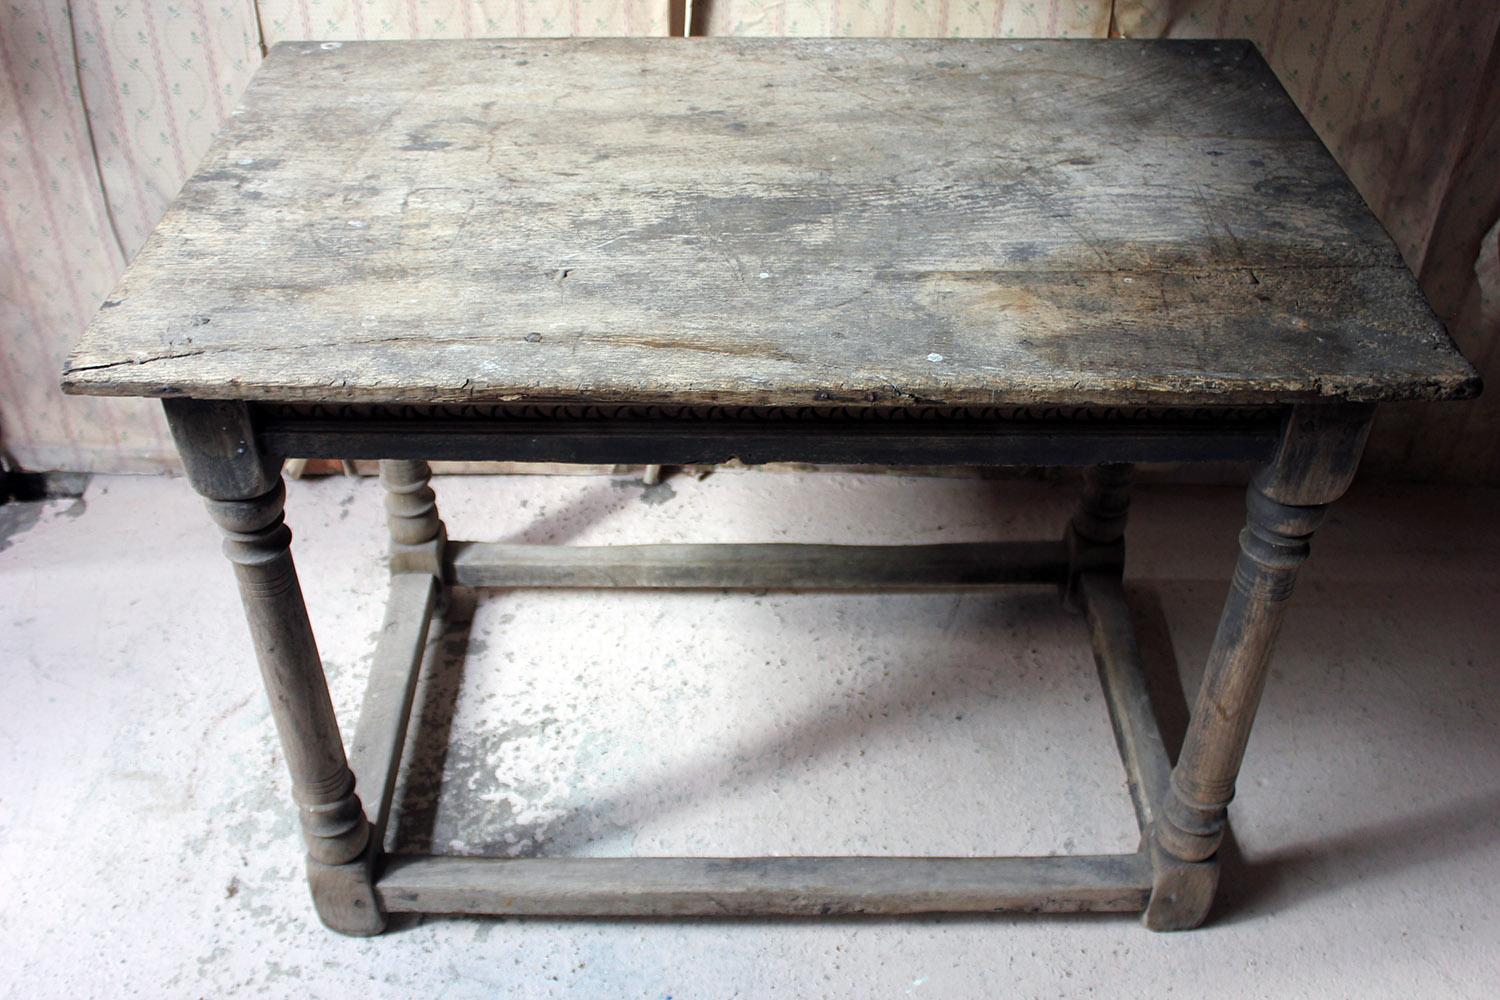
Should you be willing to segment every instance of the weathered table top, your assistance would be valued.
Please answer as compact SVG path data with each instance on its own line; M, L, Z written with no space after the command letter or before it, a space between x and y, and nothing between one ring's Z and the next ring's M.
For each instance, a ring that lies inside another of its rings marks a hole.
M1477 392L1478 378L1449 342L1387 236L1249 42L724 40L301 43L276 46L218 139L69 360L63 384L76 393L268 400L398 402L577 400L702 403L1235 404L1454 397Z

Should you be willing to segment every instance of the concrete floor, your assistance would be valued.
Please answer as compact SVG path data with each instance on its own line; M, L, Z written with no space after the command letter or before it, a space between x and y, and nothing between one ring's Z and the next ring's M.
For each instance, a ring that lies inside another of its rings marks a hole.
M1154 936L1129 917L690 922L407 918L381 939L351 941L320 929L306 896L287 786L226 565L203 510L180 481L96 478L84 500L0 508L0 657L5 665L0 754L0 991L19 997L132 995L646 997L981 996L1494 997L1500 987L1500 669L1500 492L1357 489L1323 529L1285 631L1243 775L1217 916L1198 933ZM1081 626L1042 589L983 595L870 596L489 592L468 629L438 636L409 752L412 787L393 837L403 847L498 855L658 853L1081 853L1131 849L1137 836ZM646 488L630 479L560 477L446 478L437 484L451 536L584 543L694 540L925 541L1056 535L1072 502L1072 487L1047 483L729 472ZM1242 504L1238 490L1144 488L1135 509L1128 576L1167 729L1181 731L1183 686L1194 689L1226 586ZM380 618L383 590L381 493L370 479L291 483L289 509L304 583L347 737Z

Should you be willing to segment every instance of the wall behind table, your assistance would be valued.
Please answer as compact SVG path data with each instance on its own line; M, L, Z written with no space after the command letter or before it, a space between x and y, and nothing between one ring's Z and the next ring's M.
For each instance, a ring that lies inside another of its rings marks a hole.
M668 10L666 0L258 0L257 6L267 45L285 40L326 39L372 39L666 35Z
M0 442L13 459L32 469L151 472L174 466L172 450L157 409L139 401L62 397L55 383L67 351L195 163L258 63L265 44L298 39L668 34L668 0L183 0L169 5L138 0L11 0L0 12ZM1056 0L694 0L693 28L708 35L1101 37L1111 31L1133 37L1249 37L1256 40L1289 90L1392 234L1462 348L1495 388L1477 403L1403 407L1386 413L1371 442L1367 472L1393 478L1500 482L1500 150L1500 4L1440 0Z
M950 37L1105 37L1110 23L1111 0L694 0L696 32L708 35L755 36Z
M260 0L72 0L9 0L0 7L0 445L9 459L27 469L157 473L177 466L160 408L135 399L64 398L57 386L65 356L201 156L258 64L266 44L301 39L594 35L667 35L668 6L665 0Z

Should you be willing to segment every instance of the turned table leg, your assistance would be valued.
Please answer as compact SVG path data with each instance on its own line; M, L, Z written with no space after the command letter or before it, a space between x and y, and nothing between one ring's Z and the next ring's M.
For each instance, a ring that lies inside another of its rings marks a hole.
M167 400L166 412L190 482L205 498L212 517L225 535L224 552L232 563L292 785L306 847L310 883L319 915L330 928L357 936L378 933L386 921L373 892L370 871L376 849L347 759L290 550L291 533L283 521L284 488L277 460L259 454L244 405L186 400Z
M1123 574L1125 545L1124 537L1132 484L1134 480L1134 466L1127 464L1107 464L1086 468L1084 472L1084 491L1079 506L1070 521L1064 536L1068 560L1068 574L1063 590L1064 605L1073 610L1079 610L1078 585L1080 574L1091 571L1108 572L1116 576Z
M1276 456L1256 474L1248 491L1248 511L1232 582L1163 808L1151 839L1157 879L1144 919L1153 930L1178 930L1198 926L1207 915L1217 882L1217 852L1274 644L1299 568L1308 555L1310 538L1324 517L1326 505L1341 496L1353 477L1369 426L1370 408L1361 406L1296 407L1289 415Z
M407 460L381 460L380 465L380 479L386 491L387 522L392 545L391 572L426 572L440 579L443 574L443 549L446 542L446 531L438 513L435 494L430 485L431 470L427 462Z

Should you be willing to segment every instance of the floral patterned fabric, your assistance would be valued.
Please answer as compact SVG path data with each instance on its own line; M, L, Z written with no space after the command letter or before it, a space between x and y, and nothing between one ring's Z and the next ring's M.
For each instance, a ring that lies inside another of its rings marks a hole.
M776 36L930 37L1105 37L1109 25L1111 8L1109 0L695 0L706 12L700 19L707 35Z
M0 7L0 316L0 442L11 459L28 468L104 471L155 470L172 466L172 448L158 409L138 402L63 397L56 383L66 354L203 151L260 59L253 8L247 3L108 3L101 0L23 0Z
M259 0L258 7L267 45L284 40L323 39L366 39L654 35L667 35L668 5L660 0Z
M202 153L261 58L264 45L296 39L667 34L669 0L179 0L170 5L137 0L11 0L0 8L0 444L10 459L28 468L147 472L174 466L171 444L157 410L138 401L62 397L56 386L64 356ZM1500 48L1500 4L1439 0L802 0L694 0L693 23L705 34L891 36L1249 37L1255 39L1289 90L1393 235L1460 345L1491 382L1500 383ZM1367 466L1390 476L1500 482L1500 391L1476 403L1393 409L1372 438Z

